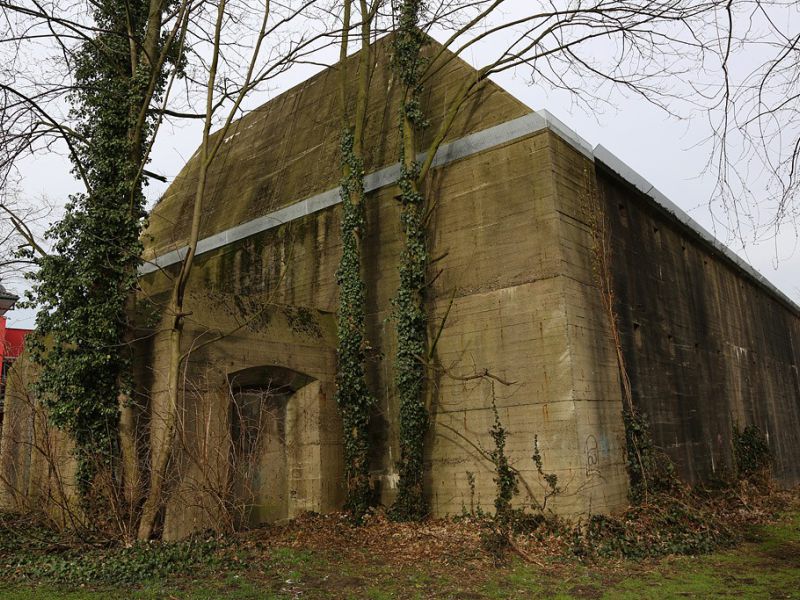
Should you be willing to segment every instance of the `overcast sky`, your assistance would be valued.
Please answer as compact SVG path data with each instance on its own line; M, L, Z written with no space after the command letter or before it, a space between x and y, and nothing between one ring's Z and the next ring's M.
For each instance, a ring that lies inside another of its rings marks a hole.
M552 92L541 86L530 85L526 72L506 72L492 79L533 109L546 109L593 145L601 144L621 159L753 266L791 298L800 304L800 254L797 250L797 233L788 225L777 234L756 244L745 230L745 244L716 225L714 215L709 206L717 174L704 172L711 148L705 141L710 133L706 114L687 114L680 120L668 116L639 97L628 97L618 94L613 97L613 109L606 106L600 111L575 108L567 92ZM61 202L79 187L70 173L68 161L62 156L53 154L26 161L23 167L23 192L30 197L46 196L52 200ZM166 176L171 181L195 150L200 140L200 122L190 120L177 127L166 123L161 129L149 168ZM313 74L319 68L306 66L281 79L251 104L258 105ZM10 327L33 327L32 311L17 309L7 314ZM151 204L164 192L166 184L154 183L146 191ZM468 53L462 57L479 66L482 56ZM20 292L18 284L13 291Z

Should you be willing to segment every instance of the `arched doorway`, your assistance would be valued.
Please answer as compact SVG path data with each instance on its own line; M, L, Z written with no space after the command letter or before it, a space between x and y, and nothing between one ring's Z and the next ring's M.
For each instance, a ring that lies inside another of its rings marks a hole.
M242 370L230 375L231 402L230 413L232 492L241 510L241 526L250 526L287 519L307 511L323 512L337 508L341 485L341 446L337 421L331 419L332 401L324 392L320 382L305 374L279 366L262 366Z

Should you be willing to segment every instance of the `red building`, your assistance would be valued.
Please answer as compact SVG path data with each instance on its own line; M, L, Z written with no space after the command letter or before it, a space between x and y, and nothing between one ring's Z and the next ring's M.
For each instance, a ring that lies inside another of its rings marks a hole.
M18 299L16 295L9 293L0 283L0 363L2 367L0 370L0 420L2 417L2 405L5 395L5 386L7 374L13 362L22 353L24 342L24 338L31 330L15 328L8 328L5 313L12 308Z

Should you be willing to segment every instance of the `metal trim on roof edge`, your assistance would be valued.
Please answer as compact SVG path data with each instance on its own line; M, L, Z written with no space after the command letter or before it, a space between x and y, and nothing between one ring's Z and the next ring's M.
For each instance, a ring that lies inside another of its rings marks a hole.
M442 145L435 155L432 166L439 167L532 134L547 128L554 128L548 118L550 113L534 112ZM198 243L196 255L203 254L244 238L257 234L340 203L339 188L336 187L257 218L202 239ZM393 164L365 176L365 192L371 192L395 183L400 175L399 165ZM158 256L140 267L139 274L144 275L178 262L186 256L187 246ZM427 153L420 153L417 158L422 162Z
M800 306L718 239L645 179L607 149L601 145L597 145L594 149L595 160L600 162L624 180L648 197L658 206L682 224L691 230L704 241L729 260L800 315Z
M797 313L800 314L800 306L709 232L645 179L602 145L592 146L573 130L546 110L540 110L472 134L441 146L432 161L432 167L439 167L548 129L552 131L589 159L601 163L653 201L658 206L697 235ZM240 240L336 205L341 202L339 188L336 187L202 239L198 243L196 255L204 254ZM399 176L399 166L394 164L364 176L366 193L394 184ZM179 262L186 256L189 247L185 246L161 255L141 265L139 275L145 275ZM417 158L422 162L427 153L420 153Z

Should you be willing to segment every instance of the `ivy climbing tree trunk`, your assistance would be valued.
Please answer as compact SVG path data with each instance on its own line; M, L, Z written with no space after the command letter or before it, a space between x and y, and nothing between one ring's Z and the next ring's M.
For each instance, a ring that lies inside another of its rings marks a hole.
M104 498L92 497L92 504L118 501L120 445L120 399L131 389L130 348L126 343L129 327L127 310L130 294L135 287L141 252L140 236L145 218L142 176L158 121L149 108L163 93L170 49L178 30L162 31L167 0L99 0L93 3L94 36L85 40L72 57L75 67L75 90L71 97L77 127L68 141L75 170L87 190L71 197L62 220L50 229L46 236L53 241L53 252L37 258L38 269L28 300L39 308L36 325L37 333L28 344L34 360L42 366L36 389L48 408L50 421L67 432L74 440L79 463L78 484L86 502L96 482L113 487L102 491ZM187 8L185 3L173 7L179 13Z
M400 259L400 284L394 303L397 333L396 384L399 398L400 452L398 495L392 508L392 516L399 520L415 520L423 517L428 513L424 495L424 442L428 427L428 412L424 397L426 375L427 323L424 303L426 273L429 261L424 221L425 199L420 190L420 177L421 167L416 160L416 132L427 125L420 103L423 35L417 26L423 4L420 0L405 0L400 3L393 61L393 67L404 88L404 96L400 116L401 144L400 153L401 175L398 183L400 188L401 222L405 244Z
M351 112L350 85L347 69L347 52L351 25L352 1L345 0L340 60L340 97L342 124L340 152L342 177L340 193L342 201L342 255L337 272L337 282L339 286L339 308L337 318L337 354L336 399L343 425L347 495L346 506L356 521L360 521L369 505L371 490L369 476L369 422L375 399L368 387L366 379L366 353L368 346L365 325L366 287L363 274L363 237L365 230L364 183L364 133L369 85L371 23L378 5L377 0L369 7L366 0L359 0L360 17L360 48L354 108Z
M444 116L427 150L426 156L421 164L417 160L418 133L428 126L420 99L424 81L432 67L442 68L436 61L441 55L434 56L433 61L426 60L422 53L426 37L419 27L421 15L426 7L424 0L403 0L395 5L397 26L393 62L393 68L405 91L400 113L400 130L401 136L400 159L401 173L398 182L404 246L400 259L400 282L394 305L398 344L395 372L395 381L399 398L400 477L397 497L391 511L393 518L400 520L419 520L428 514L424 485L424 463L425 441L429 426L429 408L433 401L433 391L427 384L429 368L435 344L429 344L425 296L429 259L426 218L427 202L421 188L432 166L434 157L467 99L485 81L487 70L483 68L465 81L449 101Z

